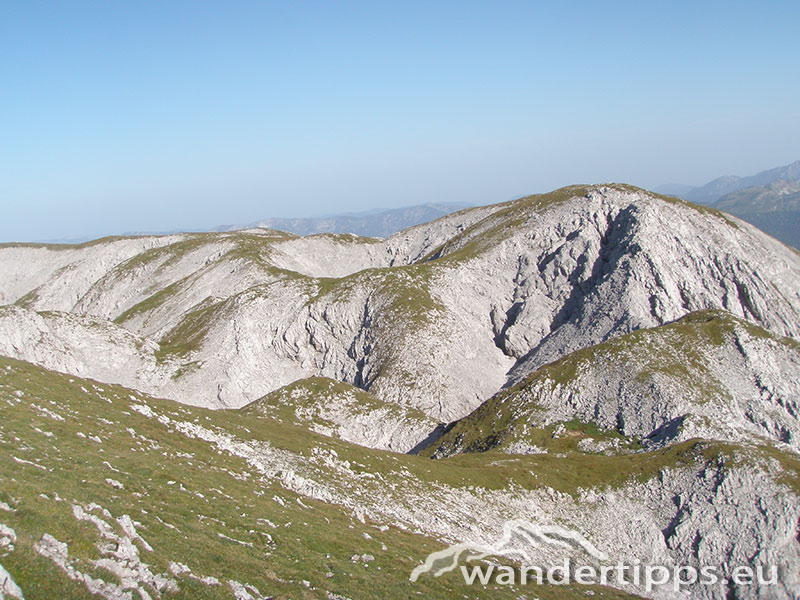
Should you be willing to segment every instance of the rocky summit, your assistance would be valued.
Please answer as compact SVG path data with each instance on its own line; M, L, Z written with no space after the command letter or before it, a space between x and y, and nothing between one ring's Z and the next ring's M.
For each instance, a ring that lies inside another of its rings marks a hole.
M465 209L382 239L345 234L298 235L262 228L225 232L106 238L79 245L4 244L0 254L0 598L350 598L687 598L797 598L800 593L800 254L735 216L626 185L575 186L496 205ZM467 583L468 567L489 563L514 569L535 559L540 564L630 565L716 571L716 582L605 579L601 582L533 585L498 578L483 585ZM775 576L745 579L738 570L749 568ZM472 548L475 559L455 564Z

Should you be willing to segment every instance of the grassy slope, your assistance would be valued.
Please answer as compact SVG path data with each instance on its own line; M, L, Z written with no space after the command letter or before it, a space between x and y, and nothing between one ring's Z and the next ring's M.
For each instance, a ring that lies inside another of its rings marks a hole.
M113 575L91 566L88 561L100 558L97 529L88 523L74 519L71 504L99 503L115 517L127 514L140 523L138 531L155 549L140 555L154 573L166 572L170 560L187 564L195 574L256 585L262 593L279 598L324 598L326 590L352 598L404 598L421 593L422 597L459 598L469 591L456 575L439 579L424 578L414 585L407 581L409 573L429 552L443 548L439 542L392 527L383 533L368 522L364 525L342 508L295 496L273 480L261 479L246 462L207 443L172 432L162 424L130 410L132 404L144 403L172 419L198 423L211 430L227 431L242 439L259 439L299 456L307 455L315 448L333 448L366 471L397 473L404 467L421 479L505 485L515 469L488 469L479 462L443 469L425 459L367 451L284 424L264 422L253 432L247 415L234 412L212 412L145 397L126 389L56 374L19 361L0 358L0 402L4 413L0 428L0 500L13 506L15 513L0 511L0 521L15 529L19 538L14 551L0 559L29 599L90 597L87 591L33 551L33 546L46 532L69 544L70 558L79 560L79 570L113 581ZM181 592L163 597L186 598L232 598L228 586L208 586L180 577ZM584 590L537 588L535 593L542 598L584 597ZM520 591L499 589L489 592L493 598L516 598ZM376 560L367 564L350 562L352 554L373 554ZM110 487L105 478L113 478L124 485L123 491ZM625 597L613 591L596 590L603 597ZM224 538L219 533L245 543L248 547ZM54 419L47 411L62 416L63 421ZM14 457L40 466L17 462Z
M430 552L442 548L442 543L392 527L383 533L369 522L363 524L342 508L298 497L271 479L262 479L245 461L200 440L186 437L131 410L131 405L144 403L171 419L201 424L209 430L229 433L240 440L267 442L274 448L300 458L312 456L316 449L332 449L361 472L378 473L389 481L414 481L458 487L475 486L491 489L548 486L574 494L579 488L621 485L632 478L649 479L666 466L717 464L720 457L738 454L735 447L692 441L658 452L617 456L587 455L579 452L513 457L492 452L435 460L368 450L308 432L289 423L260 418L257 428L246 411L208 411L146 397L122 388L56 374L17 360L0 359L0 403L4 412L0 430L0 500L14 506L16 513L0 512L0 521L15 529L19 538L16 550L0 560L29 598L84 598L89 595L31 549L46 531L70 546L70 556L81 559L81 570L113 579L108 573L93 571L86 561L99 558L97 529L72 517L71 504L97 502L117 517L127 514L142 524L138 531L156 550L141 556L154 573L166 572L169 560L186 563L195 574L249 583L278 598L324 598L326 589L351 598L406 598L421 592L422 597L457 598L472 594L457 574L410 584L407 575ZM183 578L178 598L228 598L228 587L208 587ZM584 597L584 590L536 588L539 598ZM521 590L500 589L489 592L492 598L516 598ZM349 561L353 553L375 555L368 567ZM799 466L779 454L773 456L798 473ZM105 478L121 481L125 490L111 488ZM220 537L219 533L252 545L247 547ZM605 597L622 597L609 590L595 590ZM13 457L40 464L44 469L15 461ZM62 416L64 421L54 420L43 408Z
M400 419L407 418L436 425L421 411L412 407L405 407L392 403L385 402L365 391L347 383L324 377L311 377L293 382L274 391L240 409L241 413L250 417L257 418L264 416L283 422L298 423L298 410L316 412L320 401L327 397L352 398L353 410L363 413L378 411L386 411L395 418ZM322 425L335 426L332 422L321 422Z

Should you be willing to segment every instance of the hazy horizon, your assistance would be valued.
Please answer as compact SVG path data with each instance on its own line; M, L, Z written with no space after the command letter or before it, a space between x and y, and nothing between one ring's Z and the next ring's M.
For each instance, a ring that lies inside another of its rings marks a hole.
M649 188L670 184L701 185L721 175L749 175L800 159L799 51L792 34L800 9L796 3L672 3L665 5L577 3L556 8L535 3L409 3L390 7L363 3L172 3L168 4L0 3L1 92L0 113L4 142L0 155L0 180L5 209L0 241L86 238L135 231L199 230L275 217L310 217L433 203L488 204L576 183L625 182Z

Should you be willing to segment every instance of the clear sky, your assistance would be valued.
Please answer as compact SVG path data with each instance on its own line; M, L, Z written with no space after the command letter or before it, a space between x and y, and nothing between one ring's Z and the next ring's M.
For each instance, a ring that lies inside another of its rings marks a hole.
M45 2L0 0L0 241L58 239L147 230L196 229L275 216L306 216L435 202L492 203L573 183L624 181L651 188L666 183L700 184L721 174L749 174L800 159L800 2L612 2L320 2Z

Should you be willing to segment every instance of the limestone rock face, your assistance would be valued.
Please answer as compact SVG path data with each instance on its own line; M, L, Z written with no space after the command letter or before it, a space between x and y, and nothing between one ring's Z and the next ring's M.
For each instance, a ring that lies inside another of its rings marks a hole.
M138 337L127 330L105 320L66 313L38 312L11 305L0 307L0 353L43 366L48 369L103 381L119 383L146 391L158 388L170 381L168 373L154 360L158 344Z
M0 292L5 301L37 311L58 311L107 319L136 335L142 348L159 342L158 364L141 370L136 382L117 376L109 379L165 395L182 402L212 407L239 407L299 378L326 376L361 387L388 402L418 408L434 419L447 421L463 417L503 387L517 383L544 364L572 352L642 328L662 325L699 309L723 309L782 336L800 336L800 256L795 252L733 217L626 186L569 188L508 203L466 210L382 239L324 235L302 238L269 230L111 240L65 249L18 246L0 248ZM99 355L79 373L103 379L117 368L103 366ZM57 354L82 342L78 336L40 354ZM68 370L69 359L53 359L42 363ZM72 317L51 315L48 319L68 318L73 332L78 321ZM23 312L12 312L4 320L22 318ZM33 356L8 348L9 356Z

